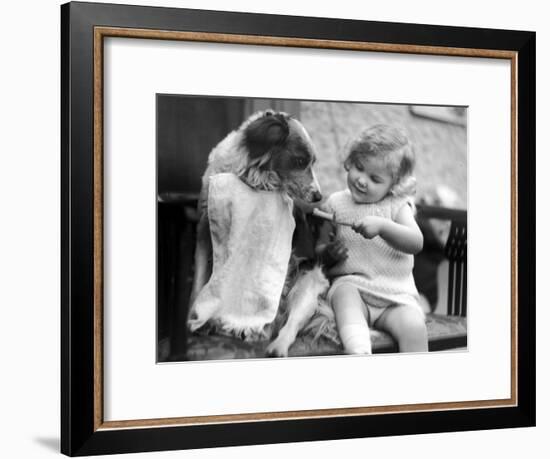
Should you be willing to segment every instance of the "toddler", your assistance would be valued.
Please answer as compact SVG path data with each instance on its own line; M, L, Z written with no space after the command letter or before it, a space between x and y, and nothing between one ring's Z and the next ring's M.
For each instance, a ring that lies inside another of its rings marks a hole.
M347 172L347 189L330 195L323 209L334 214L337 221L346 222L352 226L336 225L335 229L328 225L323 226L316 253L329 264L328 274L332 284L326 297L334 310L338 331L345 350L348 354L368 354L372 353L369 326L387 332L397 341L400 352L420 352L428 350L425 316L418 302L418 294L412 275L414 257L423 247L423 236L415 220L413 198L415 183L413 175L414 155L411 143L405 133L399 129L388 125L376 125L365 130L348 145L344 166Z

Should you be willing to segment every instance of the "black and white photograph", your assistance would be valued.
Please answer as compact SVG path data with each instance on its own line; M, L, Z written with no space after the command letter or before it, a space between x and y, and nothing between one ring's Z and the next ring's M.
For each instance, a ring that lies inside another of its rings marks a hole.
M357 355L454 351L468 352L467 302L468 107L363 102L158 94L156 98L157 245L157 362Z

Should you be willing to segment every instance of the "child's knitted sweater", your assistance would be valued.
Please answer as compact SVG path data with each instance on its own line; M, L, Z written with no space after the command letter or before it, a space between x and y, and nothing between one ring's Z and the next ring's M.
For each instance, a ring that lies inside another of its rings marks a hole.
M412 273L414 262L414 256L397 250L393 248L379 236L368 240L347 226L337 225L336 238L343 242L348 251L348 258L332 267L328 273L332 283L328 295L328 301L338 285L345 283L351 283L359 289L363 298L370 306L379 307L385 307L395 304L405 304L418 305L418 294L414 281ZM394 220L398 212L403 205L411 205L411 198L389 196L378 202L370 204L358 204L354 202L349 189L331 194L325 205L326 210L335 214L338 220L353 223L367 216L378 216Z

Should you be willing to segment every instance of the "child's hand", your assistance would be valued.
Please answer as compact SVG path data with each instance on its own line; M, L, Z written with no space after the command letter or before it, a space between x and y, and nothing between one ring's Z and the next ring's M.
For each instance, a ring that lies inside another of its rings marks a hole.
M368 216L353 224L352 227L353 230L367 239L371 239L375 237L380 235L384 228L387 222L387 219L381 217L373 216Z
M327 244L324 249L322 255L322 261L325 266L329 267L345 260L348 256L348 251L343 242L339 240L335 240Z

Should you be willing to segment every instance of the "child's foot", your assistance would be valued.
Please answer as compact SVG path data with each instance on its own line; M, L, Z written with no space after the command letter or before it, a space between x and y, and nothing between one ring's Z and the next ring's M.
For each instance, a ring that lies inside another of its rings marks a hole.
M340 335L346 354L372 354L372 348L368 326L360 324L349 324L341 327L340 331Z
M359 346L350 347L345 349L346 353L355 355L358 354L368 355L372 354L372 351L370 346L358 345Z

